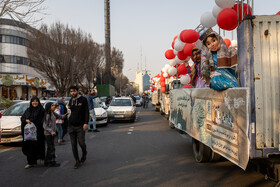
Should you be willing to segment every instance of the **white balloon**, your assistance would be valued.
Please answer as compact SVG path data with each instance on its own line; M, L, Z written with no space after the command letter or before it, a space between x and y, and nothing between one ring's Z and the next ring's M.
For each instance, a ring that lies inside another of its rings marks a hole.
M176 51L182 51L184 47L185 43L184 43L177 38L175 41L174 48Z
M167 70L164 66L164 68L162 68L162 72L167 72Z
M174 67L172 67L168 69L168 74L171 75L171 76L176 74L177 73L177 69Z
M191 66L192 67L194 63L192 59L191 58L188 62L190 67Z
M179 52L174 49L173 51L176 56L178 53Z
M169 65L171 66L175 66L177 64L175 60L176 59L173 59L169 61Z
M231 47L233 48L237 48L238 47L237 40L232 40L231 43Z
M215 5L212 10L212 13L215 18L217 18L218 14L224 9L219 7L220 6Z
M169 64L166 64L165 67L167 70L171 67Z
M168 73L166 71L163 75L163 77L167 78L168 77Z
M235 4L235 0L215 0L215 1L218 7L219 6L221 8L232 8Z
M180 64L184 61L181 60L176 56L175 59L176 64Z
M186 85L184 84L189 84L189 83L191 79L189 75L187 74L185 75L181 75L180 81L182 85L183 84Z
M194 43L197 48L200 49L202 48L202 41L198 39L195 43Z
M215 26L217 24L216 19L211 12L206 12L202 14L200 20L201 25L202 25L207 28L209 28Z

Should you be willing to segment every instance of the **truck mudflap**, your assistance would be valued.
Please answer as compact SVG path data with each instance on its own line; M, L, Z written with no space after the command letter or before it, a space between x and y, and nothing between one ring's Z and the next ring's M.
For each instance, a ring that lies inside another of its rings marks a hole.
M249 160L249 147L248 130L249 126L248 95L248 88L234 88L219 92L208 88L203 88L201 89L175 89L170 91L170 116L169 120L174 124L175 128L184 131L197 140L210 147L215 152L221 155L240 167L245 170Z

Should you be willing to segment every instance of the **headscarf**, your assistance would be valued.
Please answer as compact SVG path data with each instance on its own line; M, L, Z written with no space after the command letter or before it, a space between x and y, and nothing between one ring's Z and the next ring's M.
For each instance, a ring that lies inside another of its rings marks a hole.
M29 108L31 115L30 117L34 117L32 118L35 119L40 115L41 115L42 112L44 112L44 109L40 102L39 98L35 96L31 98L30 102L30 106ZM32 103L35 99L36 100L38 101L38 106L36 107L33 106Z
M217 54L217 67L220 68L235 68L237 65L237 51L230 47L228 47L220 35L214 31L211 31L207 36L205 39L210 35L215 35L218 40L219 44ZM214 61L212 56L212 52L203 44L202 46L201 61L201 77L203 81L204 81L206 85L209 85L210 81L210 70L214 68Z

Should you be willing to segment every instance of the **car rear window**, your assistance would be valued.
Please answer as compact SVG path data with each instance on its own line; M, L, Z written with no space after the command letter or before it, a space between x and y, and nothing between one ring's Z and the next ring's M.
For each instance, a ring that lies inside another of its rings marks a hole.
M110 105L113 106L132 106L132 104L130 100L128 99L116 99L112 100L112 101Z

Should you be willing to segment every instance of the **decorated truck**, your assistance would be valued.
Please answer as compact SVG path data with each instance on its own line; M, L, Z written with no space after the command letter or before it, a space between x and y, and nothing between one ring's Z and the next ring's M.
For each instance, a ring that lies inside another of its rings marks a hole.
M238 74L240 87L228 89L224 91L217 91L207 88L193 89L174 89L170 90L170 121L176 128L189 134L193 139L193 150L196 162L202 162L213 161L217 160L222 156L245 170L248 164L249 159L259 164L260 168L264 171L266 175L278 181L280 177L280 157L278 157L280 153L280 95L280 75L280 15L274 15L272 16L252 16L242 21L237 30L238 48Z

